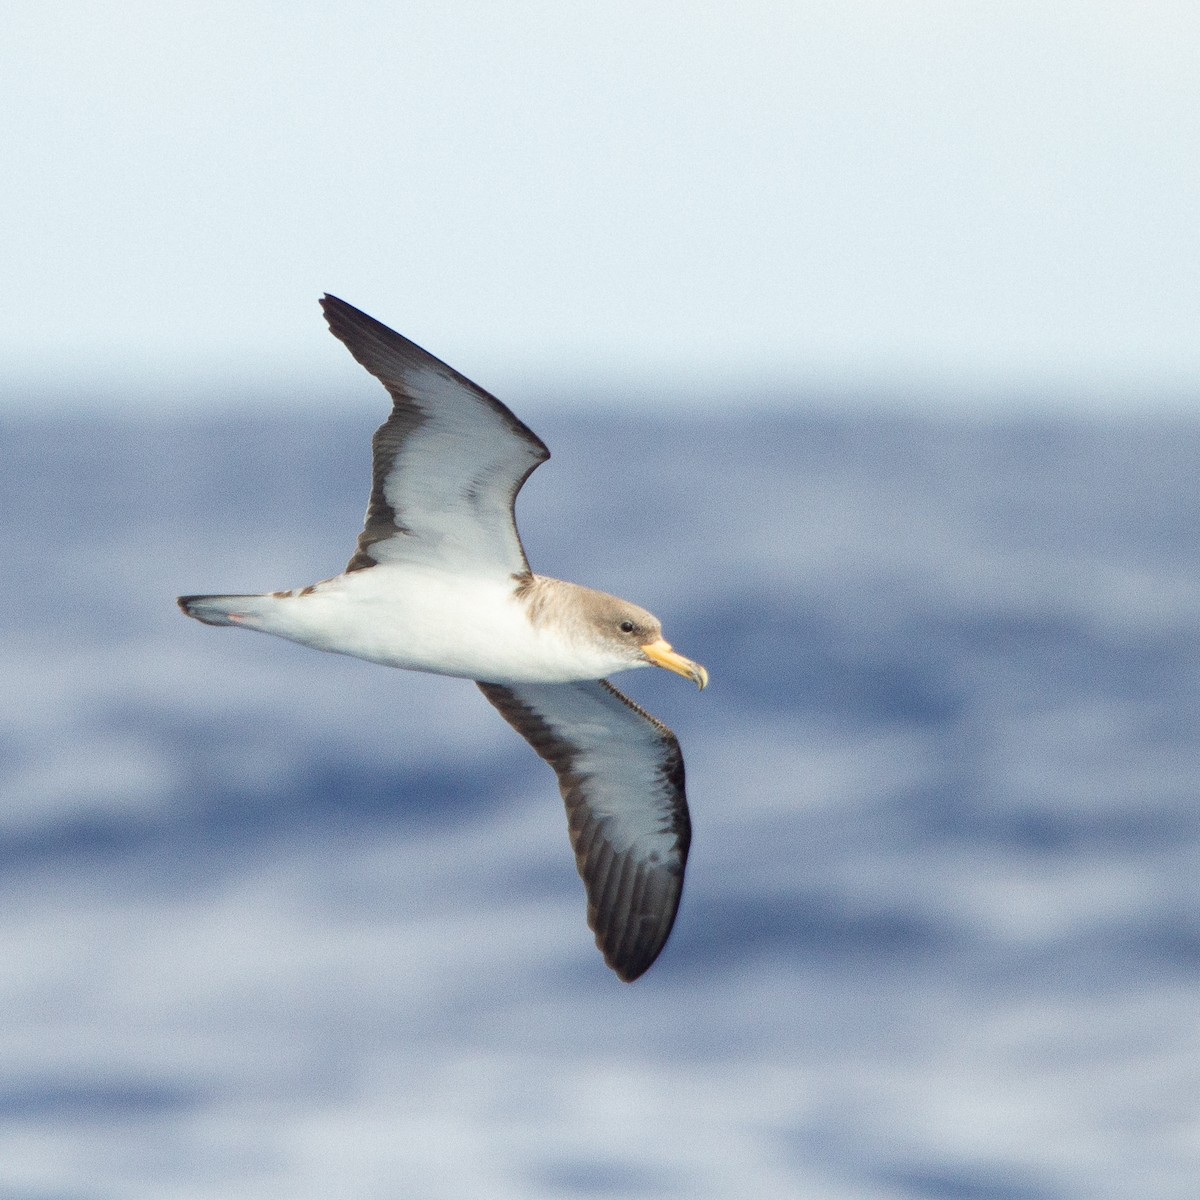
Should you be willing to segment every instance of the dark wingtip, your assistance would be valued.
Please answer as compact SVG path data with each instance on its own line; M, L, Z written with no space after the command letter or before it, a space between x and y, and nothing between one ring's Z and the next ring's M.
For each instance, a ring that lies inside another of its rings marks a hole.
M653 963L653 959L648 962L627 966L617 964L607 960L607 964L624 983L631 983L642 977Z
M326 293L319 301L324 316L332 332L344 341L343 331L356 327L385 333L394 337L398 336L389 328L366 313L336 296Z
M597 934L596 943L604 958L606 964L624 983L632 983L645 974L658 959L665 948L674 921L675 913L673 910L666 924L666 932L656 937L648 944L644 943L628 948L619 944L606 944L607 938Z
M382 322L336 296L325 294L319 302L330 331L342 342L360 364L387 384L399 365L431 363L451 374L457 374L432 355Z
M665 948L674 925L682 894L683 866L676 872L646 872L640 867L636 870L631 893L625 894L629 903L618 903L610 909L589 903L588 920L607 965L626 983L635 981L652 967ZM605 881L601 886L606 897L612 885ZM623 872L620 893L625 892ZM686 858L686 844L681 849Z

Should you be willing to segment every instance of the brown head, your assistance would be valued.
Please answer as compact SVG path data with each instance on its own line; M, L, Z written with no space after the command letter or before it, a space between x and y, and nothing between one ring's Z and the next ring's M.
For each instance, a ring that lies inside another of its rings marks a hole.
M628 648L629 666L655 665L671 671L691 680L702 690L708 685L708 673L704 667L677 653L664 638L661 623L654 615L636 605L611 595L576 585L567 585L571 587L574 614L591 636L597 636L612 646Z

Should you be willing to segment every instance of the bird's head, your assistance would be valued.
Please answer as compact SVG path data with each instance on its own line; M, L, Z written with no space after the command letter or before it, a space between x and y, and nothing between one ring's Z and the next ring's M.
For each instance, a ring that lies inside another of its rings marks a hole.
M663 635L661 622L649 612L633 604L619 600L602 612L594 614L594 620L601 624L604 635L614 642L628 646L633 665L653 665L673 672L691 680L702 690L707 686L709 677L704 667L676 652Z

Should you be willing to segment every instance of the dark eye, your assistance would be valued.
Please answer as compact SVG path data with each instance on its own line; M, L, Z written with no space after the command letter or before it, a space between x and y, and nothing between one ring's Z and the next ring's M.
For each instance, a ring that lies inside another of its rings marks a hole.
M619 627L620 631L627 634L635 631L635 623L628 619L620 622Z

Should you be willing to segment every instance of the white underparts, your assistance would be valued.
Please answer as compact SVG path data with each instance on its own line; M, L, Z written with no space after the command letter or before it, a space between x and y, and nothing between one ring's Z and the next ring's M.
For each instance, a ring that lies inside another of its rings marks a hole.
M614 672L644 665L623 645L611 644L589 632L586 626L572 620L531 622L512 577L479 579L410 564L385 564L345 574L298 592L249 597L218 598L230 623L279 636L311 647L396 667L500 683L559 683L600 678Z

